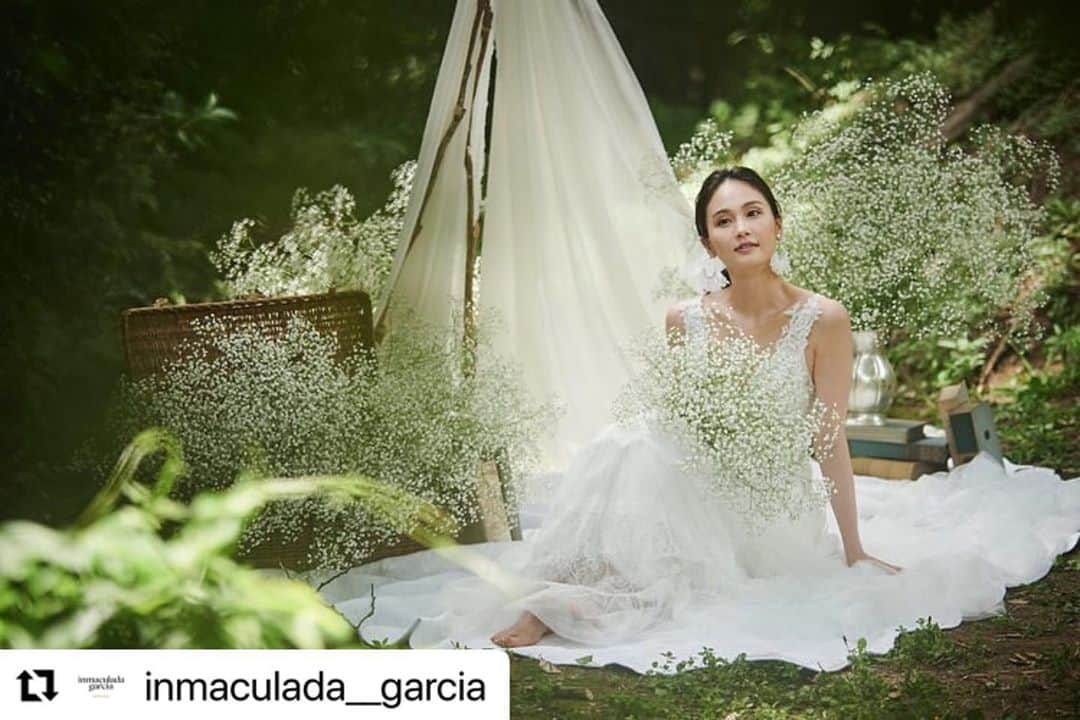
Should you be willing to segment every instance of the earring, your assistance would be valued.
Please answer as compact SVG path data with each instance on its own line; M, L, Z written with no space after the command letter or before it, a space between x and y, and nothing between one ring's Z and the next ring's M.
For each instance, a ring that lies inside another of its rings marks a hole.
M778 243L773 255L770 260L770 267L778 276L786 276L791 270L791 264L786 253L779 244L779 236L776 241Z
M723 271L727 269L725 265L718 257L709 257L703 262L701 270L702 284L704 291L711 292L725 288L729 285L729 280Z

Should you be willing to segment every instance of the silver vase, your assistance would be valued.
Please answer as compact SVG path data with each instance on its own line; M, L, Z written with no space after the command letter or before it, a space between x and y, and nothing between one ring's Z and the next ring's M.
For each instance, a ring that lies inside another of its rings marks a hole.
M855 353L852 382L848 403L848 423L860 425L884 425L885 415L894 398L897 384L894 370L880 349L877 332L873 331L858 331L853 333L855 346Z

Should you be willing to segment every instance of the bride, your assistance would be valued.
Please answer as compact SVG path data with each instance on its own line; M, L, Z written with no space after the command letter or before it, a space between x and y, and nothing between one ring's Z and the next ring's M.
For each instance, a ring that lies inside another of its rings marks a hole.
M901 628L912 628L928 616L942 628L1003 613L1005 588L1035 581L1080 540L1080 478L1064 482L1049 468L1017 466L982 455L954 469L905 482L854 476L842 431L815 470L805 449L796 454L805 468L790 475L800 483L822 483L832 493L764 523L715 491L707 473L690 471L683 441L647 417L609 425L577 453L555 490L536 495L552 499L545 512L526 506L525 541L426 551L360 566L320 587L321 594L370 637L406 635L413 647L503 646L556 663L618 664L646 673L665 652L678 660L693 659L706 646L720 658L779 659L813 669L836 670L847 666L854 641L865 638L868 653L888 653ZM840 304L792 285L776 272L782 224L778 202L754 171L736 168L713 173L704 183L695 206L697 228L717 272L722 262L731 284L671 309L667 316L671 339L685 349L731 347L736 335L756 345L765 361L756 367L770 400L796 414L816 397L844 412L852 368L852 339L847 314ZM770 457L751 455L752 467L766 467Z
M823 517L802 518L770 533L741 533L741 523L705 495L708 491L678 467L675 449L649 429L629 433L610 427L571 469L553 506L560 514L550 517L532 547L532 554L543 561L534 568L548 574L516 623L492 636L492 642L508 648L532 645L552 630L568 639L611 643L627 632L638 632L681 603L675 588L685 585L687 592L724 593L739 579L779 571L782 565L768 555L789 552L788 543L819 540L824 528ZM669 336L679 342L724 342L715 329L729 324L775 355L788 354L790 362L773 362L773 367L796 380L793 392L816 396L844 417L851 378L853 351L852 333L846 309L839 303L790 284L776 271L782 227L780 206L767 184L750 168L736 167L711 173L704 182L695 205L696 227L713 266L706 271L716 275L720 262L728 287L669 309L666 320ZM893 574L901 569L866 552L860 539L853 474L842 429L821 468L835 488L831 502L848 567L864 561ZM726 563L729 576L695 575L703 565L699 560L714 564ZM652 555L677 556L679 577ZM667 541L653 546L642 542L642 532ZM827 556L832 549L817 542ZM708 322L718 316L724 323Z
M868 653L887 653L899 632L930 616L943 629L1004 612L1004 588L1036 581L1080 538L1080 478L1064 482L1049 468L1021 467L983 455L954 469L907 482L853 476L842 433L814 467L804 450L793 479L836 489L761 527L752 514L716 492L715 475L689 470L687 446L666 428L646 419L607 426L576 454L566 472L535 478L521 517L525 541L426 551L368 563L320 586L320 593L369 637L408 637L412 647L504 646L557 663L616 663L646 673L665 652L677 660L692 659L708 646L718 658L779 659L817 670L845 668L852 644L864 637ZM438 324L450 316L446 296L461 297L461 273L446 272L468 254L447 229L469 227L462 183L430 184L444 151L449 165L482 164L484 134L478 121L471 146L460 131L448 147L444 142L460 111L462 80L473 68L482 80L497 45L484 228L482 313L505 309L510 321L499 348L522 361L528 386L541 398L555 394L572 409L562 440L575 442L608 417L603 411L627 373L620 346L645 324L656 272L681 260L690 213L673 177L644 94L597 2L483 2L459 0L430 111L398 254L378 306L386 314L398 297ZM741 394L787 408L769 428L747 427L744 448L760 448L758 455L733 452L753 470L773 465L790 423L813 400L845 410L852 363L852 337L844 307L783 280L780 207L760 177L736 168L709 176L696 203L697 234L711 257L711 275L731 282L670 311L666 321L675 342L720 356L749 337L763 356L761 392ZM486 81L474 82L470 114L486 117L488 92ZM473 42L488 10L493 10L492 43ZM776 490L789 474L769 472Z

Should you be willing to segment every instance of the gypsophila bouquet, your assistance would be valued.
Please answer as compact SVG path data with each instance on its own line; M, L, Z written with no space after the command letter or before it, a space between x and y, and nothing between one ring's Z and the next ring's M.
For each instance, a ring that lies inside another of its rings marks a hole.
M362 221L356 217L356 202L347 189L339 185L314 195L302 187L294 194L291 212L292 228L278 239L259 243L256 239L257 223L251 219L239 220L221 240L211 259L223 277L230 297L239 297L256 293L277 296L321 293L331 290L363 290L371 297L378 297L392 266L415 171L415 161L408 161L392 172L393 190L384 206Z
M650 422L671 435L684 447L684 470L705 479L710 490L745 518L750 528L759 528L780 517L794 518L827 502L832 493L831 481L814 475L811 462L812 454L820 460L827 456L837 439L840 426L836 413L816 398L811 398L801 375L777 364L783 356L766 351L732 324L713 319L710 332L724 337L723 341L702 343L669 341L651 335L637 347L644 370L632 380L617 402L616 415L623 422Z
M181 439L191 472L179 491L189 495L199 490L230 485L241 470L272 477L360 473L406 491L444 510L462 526L478 520L476 497L480 462L494 459L503 463L514 479L523 476L536 456L535 441L550 418L550 409L528 400L513 366L491 355L485 339L488 331L482 324L476 354L481 371L465 375L461 347L436 330L401 315L375 354L362 350L338 362L336 339L319 333L301 317L291 319L281 337L264 337L257 330L227 327L221 319L206 319L196 331L205 340L159 376L128 386L129 427L161 426ZM308 562L325 569L352 566L408 528L378 520L361 505L323 496L272 504L251 526L241 542L241 549L250 549L269 537L292 541L311 534ZM508 503L516 503L515 485L508 487Z
M1032 245L1044 215L1031 196L1033 184L1050 191L1059 177L1056 157L1047 146L985 127L971 134L969 149L947 144L940 128L950 109L948 91L929 74L919 74L902 80L871 83L865 87L866 103L840 120L819 114L807 116L793 132L798 152L771 180L785 207L784 245L792 265L791 281L840 301L849 311L854 329L887 333L904 328L914 338L990 331L1001 310L1010 310L1016 336L1021 338L1031 331L1033 311L1041 302L1039 293L1022 293L1033 281Z

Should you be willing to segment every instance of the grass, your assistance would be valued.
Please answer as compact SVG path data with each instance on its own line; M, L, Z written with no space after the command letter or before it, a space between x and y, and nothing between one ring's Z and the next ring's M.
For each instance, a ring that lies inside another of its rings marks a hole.
M617 668L558 667L516 656L512 658L512 717L517 718L617 718L621 720L656 718L747 720L810 718L872 719L911 718L1033 718L1080 717L1080 551L1075 550L1059 559L1045 579L1007 591L1005 615L944 630L929 620L900 635L888 656L868 656L860 644L852 648L852 665L844 671L822 674L778 661L724 661L705 651L678 675L640 675Z

